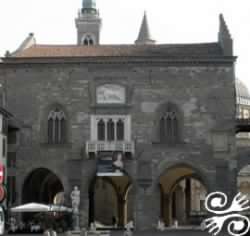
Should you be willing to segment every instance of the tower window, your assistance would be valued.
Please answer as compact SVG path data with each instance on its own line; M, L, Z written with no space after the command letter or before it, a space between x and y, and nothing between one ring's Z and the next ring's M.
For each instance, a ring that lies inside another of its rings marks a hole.
M84 37L83 41L83 45L88 46L94 45L94 40L92 36L88 35Z
M50 112L48 116L48 143L54 144L58 144L65 143L66 141L66 118L64 112L58 109L57 109L50 111Z

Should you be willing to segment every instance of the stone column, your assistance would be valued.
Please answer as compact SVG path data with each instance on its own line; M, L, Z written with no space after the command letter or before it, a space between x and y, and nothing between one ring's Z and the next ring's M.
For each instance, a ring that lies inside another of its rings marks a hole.
M85 213L88 213L88 222L87 222L89 226L93 221L94 223L95 215L95 207L94 194L94 190L92 191L90 191L88 195L88 199L89 207L88 211Z
M160 217L160 192L159 188L155 189L151 186L146 188L139 185L137 190L136 197L136 204L135 202L136 214L135 225L137 230L146 230L150 229L155 228Z
M211 191L221 191L225 193L225 194L229 194L230 192L230 183L229 185L230 179L228 164L228 161L222 160L217 160L216 167L216 177L214 181L215 181L215 189Z
M171 198L169 194L164 193L162 197L162 202L161 206L162 216L161 214L162 219L166 226L170 226L172 224L171 219Z
M176 218L178 222L178 224L184 223L185 219L185 196L184 191L181 186L177 186L175 192L176 196L176 200L175 204L176 208Z
M89 197L88 193L83 193L85 194L81 194L81 201L80 218L80 227L83 228L87 228L89 224L89 211L90 203L89 205L90 201L89 203Z
M192 200L191 195L191 179L189 178L187 178L185 184L185 200L186 208L185 206L186 214L186 221L188 220L190 215L191 209L191 198Z
M118 194L117 198L118 196L118 226L120 226L120 227L124 226L124 206L125 202L122 195L120 194Z

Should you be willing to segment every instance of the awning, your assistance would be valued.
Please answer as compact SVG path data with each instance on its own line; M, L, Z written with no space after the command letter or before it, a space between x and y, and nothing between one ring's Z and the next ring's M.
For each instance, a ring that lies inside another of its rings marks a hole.
M38 203L28 203L16 207L10 208L11 212L71 212L72 210L73 209L64 206L58 205L52 205L54 204L49 205Z

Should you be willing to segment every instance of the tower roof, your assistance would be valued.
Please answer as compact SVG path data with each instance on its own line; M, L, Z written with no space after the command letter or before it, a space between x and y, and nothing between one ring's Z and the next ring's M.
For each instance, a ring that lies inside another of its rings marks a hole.
M225 55L228 56L233 56L233 40L231 36L230 32L222 14L220 14L219 17L220 26L219 29L218 40L223 50Z
M150 32L148 23L147 16L146 12L144 12L144 14L142 22L139 33L137 40L134 42L137 44L154 44L155 42L156 41L152 39Z
M83 0L82 5L82 9L96 9L96 0Z

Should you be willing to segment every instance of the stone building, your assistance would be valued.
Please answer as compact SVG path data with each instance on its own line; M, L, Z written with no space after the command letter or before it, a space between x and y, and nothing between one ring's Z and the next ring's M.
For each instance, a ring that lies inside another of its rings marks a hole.
M249 91L247 87L243 82L238 79L236 79L236 115L238 119L250 120L250 96ZM238 172L237 185L238 190L243 193L248 194L250 198L250 165L246 165ZM237 134L236 139L237 148L240 150L248 151L250 144L250 135L249 130L248 132L244 132L244 133L240 132Z
M219 190L232 194L236 191L236 181L237 161L235 135L235 98L235 84L234 63L236 58L233 54L233 41L222 15L219 19L218 42L191 44L157 44L150 34L146 13L134 45L100 45L101 18L93 0L84 0L82 7L75 21L77 30L77 45L43 45L36 43L34 35L30 34L16 51L7 55L0 64L0 80L6 84L8 93L8 109L23 121L18 140L18 148L16 152L16 196L15 205L28 202L39 202L52 203L63 191L65 195L65 204L70 204L69 195L74 186L78 186L81 192L80 219L82 228L95 221L108 226L117 223L120 227L130 220L134 220L136 229L149 229L156 226L158 220L162 219L168 227L176 220L183 225L196 223L203 210L203 203L207 192Z
M16 135L19 128L18 122L12 114L6 110L6 92L3 84L0 84L0 204L6 211L8 203L12 201L13 197L13 193L15 190L15 179L12 167L15 160L13 158L13 152L14 148L13 138Z

